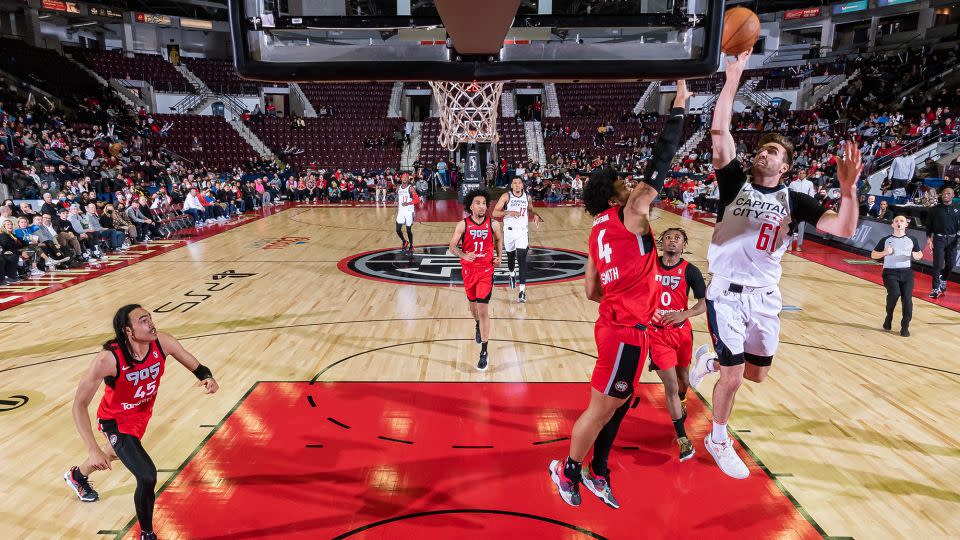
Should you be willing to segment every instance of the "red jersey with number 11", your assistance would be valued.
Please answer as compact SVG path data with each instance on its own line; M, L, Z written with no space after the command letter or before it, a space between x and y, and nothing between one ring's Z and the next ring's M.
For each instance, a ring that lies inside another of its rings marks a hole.
M158 340L154 340L144 358L138 362L134 359L132 367L127 362L121 349L116 343L111 344L109 349L115 357L117 368L117 376L105 378L106 387L97 412L97 419L116 421L119 431L141 438L151 417L159 386L165 367L165 355Z
M493 233L491 221L488 214L482 223L478 224L474 222L472 216L465 217L465 227L461 243L461 250L465 253L473 253L476 257L473 262L469 262L461 258L461 266L491 266L494 258L494 247L495 237Z
M614 324L628 326L649 325L656 308L656 296L659 291L655 281L656 265L656 247L652 230L642 237L631 232L623 224L622 206L616 206L598 215L594 220L589 242L589 250L600 278L603 295L599 310L601 319L606 319Z

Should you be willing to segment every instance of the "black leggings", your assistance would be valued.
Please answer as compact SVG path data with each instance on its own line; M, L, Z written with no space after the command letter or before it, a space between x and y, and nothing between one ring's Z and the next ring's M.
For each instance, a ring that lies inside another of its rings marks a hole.
M519 264L519 284L525 284L526 280L527 264L527 257L528 249L524 248L519 250L519 248L514 251L507 252L508 260L508 268L510 272L513 272L515 265L515 259Z
M901 327L907 327L912 319L912 294L914 286L914 275L911 268L889 268L883 270L882 275L884 285L887 291L886 306L886 315L888 319L892 319L894 309L899 299L902 304L902 318Z
M134 495L136 514L142 531L153 532L153 518L155 498L155 489L157 481L157 468L137 437L116 431L116 424L109 421L102 421L101 424L110 441L112 448L120 460L134 476L137 483Z
M938 234L933 236L932 248L933 256L933 286L935 287L949 280L950 275L953 269L957 254L958 244L958 236L950 237Z
M396 233L399 237L402 242L409 242L412 246L413 242L412 226L406 225L407 239L404 239L402 230L403 224L397 222L396 227Z
M626 400L614 413L610 420L604 426L598 435L595 441L593 451L593 457L591 463L591 470L594 475L603 476L609 476L610 472L608 465L608 458L622 421L631 405L632 396Z

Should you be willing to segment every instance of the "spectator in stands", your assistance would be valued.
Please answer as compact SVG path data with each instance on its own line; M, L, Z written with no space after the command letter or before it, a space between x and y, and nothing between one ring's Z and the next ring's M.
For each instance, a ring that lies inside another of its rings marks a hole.
M101 217L101 223L104 227L113 229L119 231L124 234L125 239L121 249L128 249L132 243L136 243L139 236L136 226L130 222L122 211L117 211L115 207L111 204L107 204L104 208L103 214Z
M92 203L87 204L86 220L90 230L106 244L111 251L117 251L123 246L124 235L119 231L109 228L104 227L100 222L96 204Z
M812 197L816 194L816 190L812 181L807 178L807 173L804 169L798 173L798 177L789 185L789 189L795 192L802 193ZM800 221L795 229L793 236L797 252L802 252L802 247L806 225L804 221ZM791 243L791 248L794 246Z
M70 206L69 211L68 220L74 232L83 245L90 259L106 259L105 250L101 248L101 240L95 233L91 227L84 214L81 213L79 204L74 203Z
M581 178L579 173L577 173L571 182L570 187L570 195L572 200L577 201L581 200L583 192L583 181Z
M894 215L887 200L882 200L878 206L875 215L876 219L881 221L888 222L893 219Z
M197 188L191 188L183 203L183 212L189 215L193 218L195 225L202 225L206 219L206 214L204 205L200 201ZM263 191L262 184L258 178L257 183L262 194ZM132 219L136 222L138 220Z
M875 216L878 206L876 203L876 195L867 195L863 202L860 206L859 211L859 216Z
M62 207L58 209L58 219L55 225L52 219L50 224L56 230L58 243L62 249L66 249L72 254L74 262L78 263L89 259L89 254L82 244L78 235L73 231L73 227L68 218L68 209ZM46 225L46 216L44 216L43 221Z
M328 193L328 199L330 203L337 203L341 202L341 191L337 180L332 180L329 182Z
M2 218L0 221L0 263L2 263L2 275L0 275L0 284L9 285L15 284L20 280L18 272L19 263L21 256L22 242L18 239L14 233L13 221L9 218Z
M444 188L449 187L450 183L447 168L448 170L447 164L445 160L441 158L436 165L436 170L441 184Z

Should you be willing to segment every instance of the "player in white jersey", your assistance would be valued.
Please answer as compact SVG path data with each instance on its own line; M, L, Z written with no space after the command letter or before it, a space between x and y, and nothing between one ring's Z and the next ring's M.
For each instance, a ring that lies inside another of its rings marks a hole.
M826 233L843 237L852 236L857 226L858 214L856 182L862 167L856 144L846 142L843 157L839 158L837 170L842 199L838 212L826 210L810 195L787 189L780 178L791 169L794 149L788 138L776 133L765 134L761 139L751 167L752 177L748 177L736 155L735 142L729 131L735 94L750 55L748 51L726 62L726 82L716 103L712 125L713 159L720 196L716 224L708 253L709 270L714 275L706 293L708 322L716 355L710 354L705 344L696 351L697 361L689 376L690 385L695 388L708 373L719 371L719 380L713 389L713 430L705 439L705 446L725 474L738 479L746 478L750 473L733 448L726 429L736 393L744 378L756 382L762 382L769 371L779 341L781 298L778 286L782 272L781 259L788 247L797 223L807 221Z
M527 256L529 244L529 236L528 225L531 217L537 222L542 222L543 218L533 210L529 196L525 190L522 178L518 176L512 179L510 190L501 195L493 211L493 218L502 218L504 233L504 247L508 257L508 268L510 272L510 284L512 289L517 285L517 275L515 269L515 263L519 263L519 290L518 301L524 304L526 300L525 288L527 268Z
M410 174L407 172L402 172L400 178L400 185L397 189L397 201L398 207L396 221L396 233L402 241L402 245L401 254L409 253L412 258L414 248L412 230L412 225L414 221L414 210L419 198L410 182ZM407 239L403 237L402 226L406 227Z

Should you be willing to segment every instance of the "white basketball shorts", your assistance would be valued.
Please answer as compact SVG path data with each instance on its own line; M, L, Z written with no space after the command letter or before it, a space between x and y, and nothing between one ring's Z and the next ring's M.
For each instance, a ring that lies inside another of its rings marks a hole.
M715 275L706 292L708 324L715 351L721 364L725 366L739 365L745 362L762 367L770 365L779 343L780 322L779 315L782 309L782 299L778 286L754 287L740 286Z
M403 207L399 209L396 220L396 223L401 224L408 226L412 226L414 219L414 214L413 205L408 207ZM410 208L409 210L405 210L405 208Z
M506 252L514 251L517 249L527 249L529 241L528 229L515 227L504 227L504 248Z

